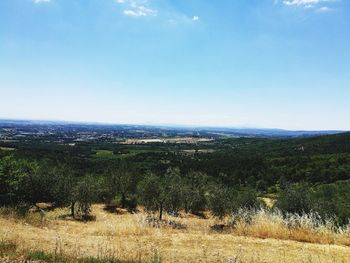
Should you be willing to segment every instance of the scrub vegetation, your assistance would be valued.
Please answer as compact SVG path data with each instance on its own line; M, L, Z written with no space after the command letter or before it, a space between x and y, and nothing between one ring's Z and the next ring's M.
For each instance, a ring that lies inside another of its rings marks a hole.
M21 258L50 262L214 262L345 262L350 256L350 160L349 133L324 136L285 139L275 138L220 138L204 140L197 144L179 143L148 143L144 145L112 143L100 140L67 144L33 138L1 143L1 147L13 148L12 152L0 149L0 257Z

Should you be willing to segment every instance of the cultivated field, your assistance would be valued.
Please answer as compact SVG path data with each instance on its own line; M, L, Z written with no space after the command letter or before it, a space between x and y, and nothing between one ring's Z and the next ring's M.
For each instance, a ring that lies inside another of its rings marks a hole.
M349 262L350 256L350 234L347 228L335 233L331 226L324 225L316 227L313 223L314 219L307 216L291 219L286 223L279 214L272 215L262 210L253 215L249 223L238 220L235 228L215 230L211 227L219 222L212 218L204 219L189 215L178 218L166 216L163 222L149 222L145 213L131 214L122 211L118 214L112 214L104 211L102 205L94 205L92 213L96 216L96 221L86 223L74 221L68 217L64 218L68 210L57 210L47 213L42 219L40 213L34 213L21 220L10 213L6 215L3 210L0 220L0 251L3 257L7 255L13 258L24 257L31 251L42 251L55 255L65 255L71 258L92 257L104 259L114 258L139 262L309 262ZM294 221L295 226L286 227Z
M178 138L162 138L142 139L128 139L121 143L122 144L139 144L158 143L164 143L191 144L201 143L205 142L209 142L213 141L212 139L204 138L184 137L180 137Z

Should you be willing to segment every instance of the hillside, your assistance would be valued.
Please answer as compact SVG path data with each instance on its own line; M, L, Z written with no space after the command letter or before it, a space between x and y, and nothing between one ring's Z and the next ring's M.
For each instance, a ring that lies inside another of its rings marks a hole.
M253 152L266 154L272 156L291 156L295 155L318 154L350 153L350 131L345 133L342 133L330 135L324 135L312 137L292 138L285 139L271 138L249 138L229 139L222 141L225 143L236 146L237 150L242 150L246 152Z
M40 130L15 140L4 141L0 150L0 256L5 257L62 262L96 263L173 262L345 262L350 256L349 220L350 216L350 133L312 137L282 139L278 138L230 138L204 139L199 137L163 141L159 139L151 139L145 143L143 139L128 139L129 133L123 141L117 141L103 130L74 131L73 135L48 126L45 134ZM45 211L38 209L42 204L52 211Z
M9 240L18 247L20 255L29 255L29 258L36 259L53 258L55 254L57 258L68 257L72 259L92 257L101 259L87 262L118 262L102 260L114 258L130 262L255 262L260 263L267 262L271 263L284 262L294 263L305 262L345 262L350 256L350 249L342 244L349 244L349 236L329 234L325 229L322 235L307 228L287 234L276 222L272 224L268 218L260 218L253 229L247 229L245 234L240 226L235 232L222 233L211 230L210 226L214 225L216 221L212 218L208 219L203 219L195 217L173 218L168 216L165 222L176 222L179 229L174 228L175 224L163 225L159 227L153 227L148 224L146 215L142 213L134 214L111 214L104 211L100 205L93 205L93 212L96 216L96 221L86 223L59 218L68 211L60 210L48 213L46 219L42 222L34 217L29 218L25 221L0 218L0 241ZM288 241L293 237L304 242ZM13 251L12 258L16 258L16 252ZM0 251L5 248L0 246Z

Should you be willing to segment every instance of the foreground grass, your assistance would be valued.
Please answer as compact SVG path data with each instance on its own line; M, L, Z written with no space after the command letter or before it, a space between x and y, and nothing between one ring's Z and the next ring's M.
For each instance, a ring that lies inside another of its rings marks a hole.
M280 215L261 210L249 216L242 213L238 218L234 219L234 227L228 227L219 232L212 229L213 225L219 223L214 218L203 219L192 216L185 216L181 218L166 217L164 222L156 227L150 226L145 214L111 214L104 211L102 205L94 205L93 212L96 216L96 221L85 223L75 221L68 219L59 219L69 211L57 210L50 212L43 219L35 213L24 219L18 219L10 214L0 218L0 257L8 256L30 258L34 260L54 261L52 259L62 259L58 262L83 262L237 262L347 262L350 257L350 235L347 229L336 229L330 224L319 225L315 223L316 219L311 216L295 217L285 219ZM232 219L226 219L227 223L231 223Z
M75 258L63 255L59 255L49 254L45 252L41 251L32 251L27 253L27 255L23 257L24 259L28 261L51 262L64 263L62 262L72 263L70 262L79 263L135 263L134 261L116 260L118 259L98 258L89 257L83 258Z
M124 260L120 260L112 258L111 259L105 258L96 258L92 257L80 258L75 258L70 256L49 254L47 252L39 251L29 251L20 255L16 254L13 254L9 256L4 256L0 257L0 261L2 259L6 262L35 262L70 263L125 263L137 263L134 261ZM152 263L160 263L160 261L152 261Z

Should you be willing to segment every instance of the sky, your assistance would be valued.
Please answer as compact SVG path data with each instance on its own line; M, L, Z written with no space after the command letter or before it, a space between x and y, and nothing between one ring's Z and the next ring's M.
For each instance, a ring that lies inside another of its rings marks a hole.
M279 128L297 130L350 130L350 1L345 0L5 0L0 0L0 118L21 119L79 121L133 124L177 124L201 126Z

